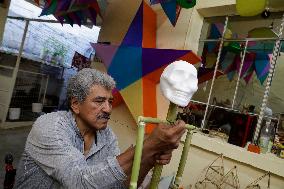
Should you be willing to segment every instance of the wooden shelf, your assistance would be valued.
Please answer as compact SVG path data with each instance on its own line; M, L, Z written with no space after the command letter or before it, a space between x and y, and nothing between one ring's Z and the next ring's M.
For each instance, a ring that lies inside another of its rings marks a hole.
M243 148L227 143L224 142L219 139L215 138L211 138L203 134L197 133L195 133L192 138L192 145L203 149L217 154L221 154L221 153L226 157L235 161L240 162L253 167L260 169L264 171L269 171L272 173L281 177L284 177L284 159L282 159L273 154L269 153L265 154L258 154L251 152L248 151L244 148Z
M0 68L3 68L13 70L14 68L14 67L2 65L0 65Z
M0 124L0 128L5 129L17 128L17 127L32 126L34 122L35 121L14 121L12 122L7 120L7 121L2 124Z

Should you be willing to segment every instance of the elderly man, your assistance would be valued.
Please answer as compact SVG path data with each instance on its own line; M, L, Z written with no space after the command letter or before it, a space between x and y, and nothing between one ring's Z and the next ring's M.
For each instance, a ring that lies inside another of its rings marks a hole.
M93 69L83 69L70 79L67 91L67 96L70 110L50 113L39 117L33 126L28 137L23 155L20 161L16 181L16 188L35 188L39 189L62 188L78 189L85 188L107 189L114 188L127 188L129 184L134 154L134 148L130 148L120 155L116 137L110 128L107 124L111 114L113 98L112 94L112 90L115 86L114 80L108 75ZM155 163L166 164L170 161L172 149L177 148L181 137L185 131L185 126L184 122L179 121L172 126L158 125L151 135L145 139L142 158L139 182L143 181L145 176Z

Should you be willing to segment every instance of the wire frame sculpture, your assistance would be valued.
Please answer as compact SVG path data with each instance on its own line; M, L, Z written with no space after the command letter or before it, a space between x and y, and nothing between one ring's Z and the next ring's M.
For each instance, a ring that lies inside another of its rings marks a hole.
M261 189L261 187L259 183L261 180L268 176L268 180L267 189L270 189L270 178L271 174L272 173L268 172L258 178L247 186L245 189Z
M195 189L239 189L240 187L237 171L237 167L236 166L229 171L225 174L224 168L223 155L224 154L220 154L220 156L216 159L207 167L202 171L196 184L195 185Z

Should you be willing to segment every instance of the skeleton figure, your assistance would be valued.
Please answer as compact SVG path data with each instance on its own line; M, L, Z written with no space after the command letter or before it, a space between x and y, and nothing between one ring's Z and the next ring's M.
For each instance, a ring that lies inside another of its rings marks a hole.
M193 65L185 61L176 61L167 66L163 72L160 79L160 84L161 90L164 96L173 103L180 106L184 107L187 106L191 98L198 88L197 70L196 69Z

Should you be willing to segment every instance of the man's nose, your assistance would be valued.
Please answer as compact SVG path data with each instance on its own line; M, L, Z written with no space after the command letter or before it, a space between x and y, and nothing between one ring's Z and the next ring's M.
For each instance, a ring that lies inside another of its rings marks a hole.
M109 112L107 113L111 112L112 108L112 104L110 102L106 101L103 105L103 106L102 110L105 112Z

